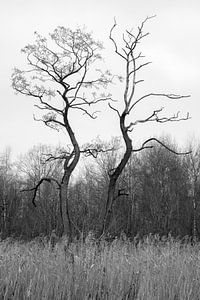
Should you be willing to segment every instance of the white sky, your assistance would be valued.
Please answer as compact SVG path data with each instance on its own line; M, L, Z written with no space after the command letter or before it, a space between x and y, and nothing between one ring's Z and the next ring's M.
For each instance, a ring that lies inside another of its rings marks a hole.
M153 135L159 135L163 133L170 134L177 140L178 144L184 145L191 136L200 137L200 90L199 86L200 74L200 0L194 0L85 0L75 0L71 1L65 0L2 0L0 4L0 38L1 42L0 53L1 62L0 79L0 153L4 150L6 146L11 146L13 154L17 155L21 152L25 152L34 145L39 143L56 144L65 142L65 136L49 129L42 124L33 120L33 113L37 113L34 107L34 99L20 95L15 95L11 87L11 75L13 67L25 68L25 57L20 52L21 48L34 41L34 31L46 35L58 26L74 28L78 25L86 25L87 29L93 32L97 39L103 41L106 48L105 52L106 64L110 69L123 75L123 63L114 53L112 45L108 38L110 28L113 24L113 18L116 17L119 32L124 29L136 28L146 16L156 15L158 16L147 23L145 28L150 34L141 45L142 52L146 55L146 59L153 62L141 72L141 78L146 79L138 93L157 92L191 94L190 100L169 101L156 99L138 107L133 117L137 114L139 118L145 113L151 114L153 109L165 106L168 112L180 110L184 115L189 111L192 117L190 121L158 125L140 125L132 134L133 140L137 142ZM75 127L75 132L80 143L87 142L99 135L104 139L120 134L116 115L105 106L98 119L94 121L77 114L76 119L72 120ZM113 91L115 98L122 99L122 92L116 85ZM116 37L120 39L121 36L116 31Z

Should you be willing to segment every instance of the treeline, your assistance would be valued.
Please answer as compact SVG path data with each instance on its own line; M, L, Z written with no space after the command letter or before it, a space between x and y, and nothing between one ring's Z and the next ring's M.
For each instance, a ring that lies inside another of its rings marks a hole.
M166 235L170 234L175 237L192 236L198 239L200 223L200 144L191 147L191 154L185 155L176 155L160 145L154 145L153 149L148 149L133 154L119 180L112 211L112 217L108 231L111 236L117 236L125 233L128 237L143 236L150 234ZM54 183L44 182L40 186L33 204L34 188L42 177L53 178L60 181L62 177L63 162L55 159L48 160L48 154L53 154L57 149L43 145L34 147L26 154L13 163L11 159L10 150L0 154L0 229L2 238L10 236L19 237L25 239L31 239L40 235L49 235L54 228L58 234L62 232L62 220L58 186ZM97 154L97 158L88 157L83 159L78 171L70 185L69 194L69 210L72 223L74 237L85 236L91 232L98 233L102 225L103 215L106 199L109 174L114 168L120 157L121 153L119 147L113 147L110 151ZM170 139L164 138L165 144L174 151L181 151ZM115 139L113 143L119 143Z

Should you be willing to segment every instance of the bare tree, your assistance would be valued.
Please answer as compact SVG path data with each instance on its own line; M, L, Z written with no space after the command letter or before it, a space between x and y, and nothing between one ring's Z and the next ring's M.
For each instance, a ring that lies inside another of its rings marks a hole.
M110 94L98 93L99 87L106 88L111 79L111 75L108 71L104 72L98 69L92 70L92 65L97 68L97 63L101 58L100 51L102 48L102 44L94 40L91 34L82 29L73 30L62 27L57 27L48 39L36 33L36 40L34 44L26 46L22 51L26 56L28 65L28 69L23 71L15 68L12 78L12 86L16 92L33 98L38 102L34 105L41 111L47 113L40 118L34 118L38 121L42 121L48 127L58 130L63 129L67 132L71 146L70 150L67 148L60 152L58 156L51 156L51 158L63 160L63 175L60 184L51 178L43 177L33 189L35 190L34 197L41 183L45 181L50 182L55 181L60 190L60 195L62 206L62 214L64 230L64 234L68 234L70 241L72 231L68 206L68 201L67 197L69 182L71 175L78 163L80 156L81 150L72 127L71 120L72 111L78 111L88 116L92 119L96 119L96 112L91 112L91 106L110 99ZM88 88L92 88L91 93L88 93Z
M150 62L140 62L144 57L141 52L138 52L137 47L141 40L150 33L144 33L144 26L147 21L153 17L147 17L138 28L136 35L131 31L126 30L122 37L123 47L119 46L113 35L114 30L117 25L116 20L110 31L110 39L114 46L115 52L121 59L123 61L125 68L125 81L123 101L123 108L121 113L116 107L114 107L109 103L110 108L117 113L119 118L120 128L125 145L125 151L121 160L114 169L109 172L109 179L108 192L103 223L101 233L101 235L105 233L109 226L111 219L111 215L113 203L119 196L124 195L123 190L116 191L116 187L117 181L133 152L136 152L153 147L152 142L156 142L174 153L179 154L169 148L163 143L156 138L150 138L145 141L139 149L133 149L132 140L129 134L138 124L152 122L164 123L185 120L189 119L189 114L184 117L179 117L179 112L171 116L163 116L163 107L156 109L143 119L137 119L127 124L127 118L141 102L148 100L154 97L160 97L175 100L186 98L190 96L185 96L168 93L160 93L150 92L136 99L135 93L137 85L144 81L137 78L137 74L143 67L147 66Z

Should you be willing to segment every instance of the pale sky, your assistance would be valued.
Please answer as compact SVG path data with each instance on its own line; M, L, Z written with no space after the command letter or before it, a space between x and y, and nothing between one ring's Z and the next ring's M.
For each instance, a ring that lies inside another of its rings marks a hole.
M176 93L191 96L190 100L180 100L176 102L157 98L138 106L137 110L132 117L142 117L144 113L151 114L153 109L166 106L166 113L180 111L184 117L188 111L193 119L185 122L172 123L159 126L150 124L138 126L132 134L134 144L152 135L169 134L176 140L178 144L183 145L193 136L200 139L200 57L200 0L194 0L83 0L75 0L71 1L65 0L2 0L0 6L0 24L1 28L0 35L1 44L0 51L1 63L0 74L1 78L0 85L0 154L6 146L10 146L14 155L25 152L34 145L41 143L56 145L60 143L66 143L66 136L53 131L42 124L33 120L33 114L38 114L34 106L34 99L15 94L11 87L11 80L12 68L17 67L23 69L26 65L25 57L19 52L26 44L34 42L34 31L46 35L58 26L73 28L85 25L88 31L93 31L95 37L104 43L105 64L110 70L123 76L124 72L123 61L116 57L111 43L108 38L110 29L113 24L113 18L116 18L118 25L115 35L117 39L121 37L121 32L125 29L136 28L147 16L156 15L156 17L148 22L145 28L150 34L141 44L141 49L147 60L153 62L141 72L141 78L146 80L137 92L141 95L148 92ZM119 127L115 113L105 105L102 109L97 120L93 121L82 115L76 115L76 119L72 120L76 136L80 143L85 143L98 136L108 140L111 136L120 135ZM124 93L117 85L112 88L113 96L121 101Z

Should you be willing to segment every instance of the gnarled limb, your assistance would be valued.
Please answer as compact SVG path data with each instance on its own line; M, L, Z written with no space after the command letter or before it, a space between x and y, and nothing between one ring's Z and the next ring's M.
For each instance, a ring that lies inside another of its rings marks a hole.
M141 147L137 149L133 149L132 151L134 152L138 152L143 150L146 149L150 149L154 147L153 145L146 145L151 142L156 142L158 143L163 147L174 154L179 155L187 155L191 153L191 151L182 152L178 152L170 148L161 141L159 139L155 138L150 138L148 139L143 143Z
M55 182L60 190L61 186L60 184L56 179L52 178L48 177L50 178L45 177L43 179L42 177L35 187L27 189L20 190L22 191L20 192L30 191L34 191L33 198L32 197L32 202L35 207L37 207L36 202L35 204L35 200L37 193L37 192L42 183L46 181L47 182L52 183L50 182Z

